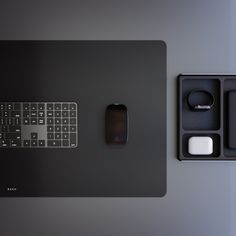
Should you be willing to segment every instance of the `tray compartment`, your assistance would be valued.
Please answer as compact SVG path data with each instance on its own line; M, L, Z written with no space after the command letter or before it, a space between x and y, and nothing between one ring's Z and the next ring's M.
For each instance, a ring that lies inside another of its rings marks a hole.
M182 149L183 155L185 158L194 159L215 159L219 157L221 152L220 147L220 138L219 134L211 133L204 134L203 132L202 134L196 133L187 133L189 134L184 134L182 138ZM213 153L209 155L193 155L189 154L188 147L188 142L191 137L211 137L213 141Z
M182 107L182 128L185 130L216 130L220 129L220 80L216 78L217 79L203 79L199 78L184 79L182 82L182 103L181 101ZM213 95L214 103L210 110L204 111L193 111L190 107L188 103L188 95L193 91L205 91Z
M225 157L234 157L236 160L236 147L235 149L236 138L234 134L236 132L235 127L236 129L236 112L235 108L236 100L236 77L230 77L224 80L224 89L223 87L224 93L224 133L223 131L224 139L224 153ZM234 116L235 114L235 118L234 120Z

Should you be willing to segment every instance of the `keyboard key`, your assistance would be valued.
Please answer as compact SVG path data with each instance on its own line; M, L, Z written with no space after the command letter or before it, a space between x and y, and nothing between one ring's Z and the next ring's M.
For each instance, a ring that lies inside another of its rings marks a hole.
M21 111L11 111L10 115L11 113L11 117L21 117Z
M13 125L13 118L7 118L7 125Z
M45 112L43 111L39 111L38 114L39 117L45 117Z
M61 146L61 140L48 140L47 144L49 145L47 146Z
M56 103L55 106L55 110L61 110L61 104L60 103Z
M10 112L8 111L4 111L3 113L3 117L5 117L5 118L10 116Z
M54 133L47 133L47 139L54 139Z
M70 111L70 117L76 117L76 111Z
M37 118L31 118L31 125L37 125Z
M61 111L55 111L55 117L61 117Z
M41 111L45 109L45 107L44 103L39 103L38 106L38 110L42 110Z
M1 111L5 110L5 104L0 103L2 104L0 104L0 109Z
M8 103L7 106L7 110L13 110L13 104L12 103Z
M30 117L30 112L28 111L23 111L23 117L28 117L26 118Z
M75 118L71 118L70 120L70 124L73 125L77 124L76 123L76 119Z
M70 132L76 132L76 126L70 126Z
M4 125L3 124L1 131L4 132L8 132L8 126Z
M62 133L62 139L69 139L69 133Z
M4 118L0 118L0 125L5 125L6 123L6 119Z
M22 132L21 131L21 126L9 126L9 132L16 133Z
M45 140L40 140L38 141L39 145L39 146L43 147L41 146L45 146Z
M69 146L69 140L63 140L62 142L63 146Z
M15 119L14 124L17 125L21 125L21 119L19 118L15 118L14 121Z
M48 118L47 120L47 124L54 124L54 119L52 118Z
M23 106L23 110L26 110L24 111L29 110L30 107L28 103L24 103Z
M53 111L47 111L47 116L49 117L53 117L53 113L54 115Z
M10 140L1 140L0 142L0 146L5 147L10 147Z
M67 104L62 104L62 110L68 110L69 109L69 105Z
M37 117L37 111L31 111L31 115L30 113L31 117Z
M68 117L69 116L69 112L67 111L62 111L62 117Z
M30 119L28 118L24 118L23 121L24 126L25 125L29 125Z
M5 139L21 139L21 134L19 133L6 133L5 135Z
M55 126L55 132L61 132L61 126Z
M21 140L11 140L10 144L12 148L13 147L20 147L21 145Z
M31 140L31 146L36 147L38 143L38 141L36 140Z
M31 134L31 139L38 139L38 134L33 132Z
M61 133L55 133L55 139L61 139Z
M38 121L39 126L40 125L44 125L45 123L45 119L43 118L39 118Z
M54 126L47 126L47 131L49 132L53 132L54 130Z
M29 147L30 145L30 140L24 140L23 143L24 146Z
M70 133L70 146L72 147L76 146L76 133Z
M19 103L15 103L14 106L14 110L19 110L20 112L21 108L21 104Z
M31 106L30 107L32 111L36 111L37 109L37 104L35 103L31 103Z
M63 118L62 120L62 124L65 125L69 123L69 119L67 118Z
M76 110L76 104L72 103L71 105L70 103L70 110Z
M69 126L62 126L62 131L64 132L68 132L69 130Z
M59 118L55 118L55 124L61 124L61 119Z
M53 110L53 104L52 103L48 103L47 106L47 110Z

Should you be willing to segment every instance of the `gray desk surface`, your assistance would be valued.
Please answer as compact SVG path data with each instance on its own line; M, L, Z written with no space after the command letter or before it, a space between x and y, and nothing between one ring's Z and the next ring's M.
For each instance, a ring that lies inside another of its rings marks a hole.
M0 199L0 234L5 236L52 235L104 235L118 235L199 236L234 236L236 232L236 163L210 162L179 162L176 158L176 75L181 72L192 73L236 73L236 30L235 26L236 18L236 0L178 0L152 0L94 1L90 0L82 1L16 1L1 1L0 16L0 39L7 39L161 39L166 41L168 52L167 74L168 78L168 146L167 169L167 195L163 198L54 198L46 198Z

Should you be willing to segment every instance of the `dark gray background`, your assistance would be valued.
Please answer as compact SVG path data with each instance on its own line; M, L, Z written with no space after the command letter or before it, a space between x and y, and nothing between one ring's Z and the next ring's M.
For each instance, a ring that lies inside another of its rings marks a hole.
M168 79L168 145L167 168L167 195L163 198L61 198L39 199L35 198L15 199L0 199L0 225L1 235L7 236L50 235L108 235L189 236L223 236L234 236L236 232L236 162L179 162L176 157L176 77L180 72L193 73L236 73L236 31L235 27L236 17L236 0L156 0L88 1L15 1L7 0L0 2L0 39L162 39L166 41L168 53L167 73Z

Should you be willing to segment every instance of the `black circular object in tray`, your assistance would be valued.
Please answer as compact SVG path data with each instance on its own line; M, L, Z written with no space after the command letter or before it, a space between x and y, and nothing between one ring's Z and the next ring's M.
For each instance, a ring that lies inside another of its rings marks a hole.
M214 104L214 98L212 94L208 91L204 90L193 90L188 94L187 101L189 106L191 110L196 111L207 111L211 109Z

